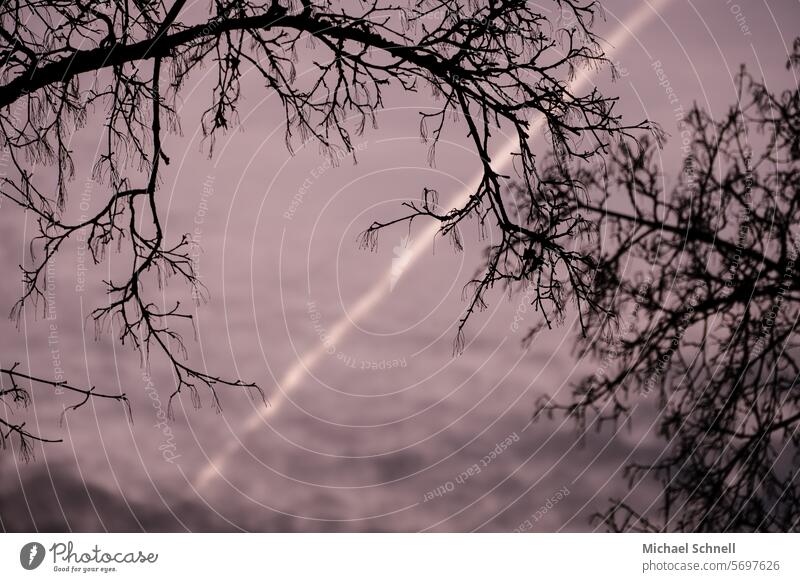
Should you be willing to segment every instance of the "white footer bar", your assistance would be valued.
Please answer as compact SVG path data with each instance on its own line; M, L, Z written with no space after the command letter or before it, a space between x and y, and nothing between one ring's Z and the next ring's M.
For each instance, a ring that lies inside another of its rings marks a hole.
M771 581L800 580L800 536L794 534L445 534L152 534L0 534L0 581L9 580L166 580L173 576L197 576L199 580L237 580L413 581L442 580L515 582L519 580L603 580Z

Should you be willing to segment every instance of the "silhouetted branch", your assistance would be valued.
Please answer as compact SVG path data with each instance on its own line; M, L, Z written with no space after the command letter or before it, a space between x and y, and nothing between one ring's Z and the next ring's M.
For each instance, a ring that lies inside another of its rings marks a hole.
M71 385L64 381L54 381L38 377L19 371L18 361L9 368L0 368L0 402L3 406L5 412L13 412L13 408L25 408L31 404L30 392L19 384L19 380L24 380L33 385L49 386L55 389L67 391L81 396L81 400L75 404L65 407L62 413L62 419L67 412L77 410L83 406L92 398L113 400L121 403L125 409L127 417L132 420L130 405L126 394L110 394L99 392L93 387L89 389L85 389ZM16 436L18 449L22 458L27 460L33 456L32 442L38 442L47 443L62 442L62 439L49 439L25 430L25 423L16 424L10 421L8 417L0 416L0 423L5 429L0 428L0 447L5 448ZM4 386L2 382L3 375L7 377L12 385Z

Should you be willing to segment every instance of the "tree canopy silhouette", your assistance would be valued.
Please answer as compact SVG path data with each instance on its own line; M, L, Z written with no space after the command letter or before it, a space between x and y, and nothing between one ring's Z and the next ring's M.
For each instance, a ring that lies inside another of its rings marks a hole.
M617 499L598 517L612 531L794 531L800 522L800 389L800 338L796 328L800 314L800 195L800 94L796 86L777 94L742 68L737 78L739 98L726 114L716 119L696 106L683 119L692 141L676 187L666 191L653 144L645 140L640 149L620 145L599 169L583 167L568 184L556 165L551 167L552 183L562 185L555 198L572 201L571 211L591 218L606 244L581 242L597 266L592 286L593 300L601 307L584 313L585 336L579 339L579 350L602 361L597 372L582 379L566 401L548 397L541 401L538 413L565 413L583 430L629 421L637 409L656 408L653 430L664 442L657 457L625 467L632 487L651 477L661 484L663 494L648 507L634 507L628 498ZM800 64L800 37L786 66L791 69Z
M217 76L201 124L210 149L219 132L235 126L244 73L260 75L266 91L277 95L284 109L287 147L312 138L332 157L353 150L352 136L374 124L389 87L434 93L437 110L420 111L420 130L433 155L441 136L466 128L483 172L482 182L462 208L439 208L434 192L426 190L419 202L408 202L411 213L387 224L374 224L365 235L365 244L373 245L379 228L423 216L441 222L441 234L457 237L457 225L471 216L501 234L499 244L491 250L484 274L476 279L462 326L473 311L482 306L486 290L499 281L534 279L541 311L559 318L564 309L564 281L580 307L593 300L589 290L593 265L588 258L561 244L587 222L544 188L534 153L528 143L531 118L543 115L547 134L560 160L589 159L606 150L612 142L652 126L646 122L625 124L614 110L616 100L592 89L584 93L571 90L570 81L579 68L614 70L591 27L601 8L594 2L553 0L547 14L526 1L414 0L402 3L274 0L263 2L216 0L204 11L181 0L163 2L22 0L0 6L0 139L9 155L11 171L2 180L2 196L34 216L38 226L24 270L24 293L11 314L18 318L25 305L43 300L46 285L45 266L68 240L83 232L92 258L98 264L111 249L129 262L126 274L105 282L110 301L91 313L99 332L116 325L121 342L132 346L146 358L156 354L169 362L177 379L173 398L186 390L198 406L202 387L218 408L217 388L225 386L259 390L253 382L214 375L190 364L178 329L192 319L180 304L158 305L151 294L170 278L201 288L189 255L194 242L188 234L173 240L164 231L159 192L160 173L179 143L180 116L176 104L192 73L210 66ZM103 146L92 175L105 189L105 204L85 221L67 221L75 166L68 139L87 124L89 110L103 112ZM33 386L68 386L24 373L16 366L2 370L13 386L0 389L0 398L24 405ZM523 186L519 194L510 192L491 159L509 132L516 137L515 176ZM3 417L2 441L18 437L25 452L38 436ZM31 169L43 163L55 168L53 179ZM81 403L101 395L93 389L79 391ZM298 79L297 66L313 72ZM522 216L518 209L528 200L528 211ZM124 401L124 395L103 395Z

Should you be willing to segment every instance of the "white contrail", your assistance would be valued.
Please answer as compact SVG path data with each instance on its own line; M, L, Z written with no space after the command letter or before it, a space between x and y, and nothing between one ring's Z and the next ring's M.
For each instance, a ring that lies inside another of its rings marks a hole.
M268 404L261 405L246 421L238 435L231 437L223 449L214 456L195 478L194 487L200 492L222 473L226 460L240 448L241 439L258 428L265 418L275 414L287 399L287 395L297 389L306 371L314 367L325 354L327 346L338 344L360 319L372 310L391 289L392 273L390 268L358 301L352 310L340 318L330 330L327 342L321 342L314 348L310 350L291 366L278 385L278 391ZM669 0L656 0L642 4L626 21L621 23L608 40L611 47L607 55L623 47ZM409 246L404 256L405 268L409 268L432 243L439 230L440 224L432 220ZM458 207L468 203L470 196L480 187L482 173L465 187L450 203L450 207ZM519 142L511 138L495 156L496 170L509 163ZM587 72L582 71L569 87L574 91L591 80ZM545 117L539 116L532 122L531 135L543 125Z

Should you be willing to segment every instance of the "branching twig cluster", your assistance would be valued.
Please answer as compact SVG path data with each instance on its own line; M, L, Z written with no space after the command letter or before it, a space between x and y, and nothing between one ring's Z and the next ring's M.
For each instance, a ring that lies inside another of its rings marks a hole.
M64 381L53 381L43 378L33 376L19 371L19 363L15 363L9 368L0 368L0 402L7 411L22 408L27 408L31 403L31 395L29 389L19 383L22 382L31 386L38 385L76 394L81 399L77 402L64 408L62 415L62 422L67 413L81 408L92 398L96 398L112 400L122 403L130 419L131 413L129 402L125 394L110 394L99 392L93 387L89 389L85 389L73 386ZM0 448L4 448L16 438L16 448L24 460L30 459L33 453L33 442L42 442L46 443L61 442L61 439L48 439L27 429L25 422L13 423L10 417L0 417ZM10 385L2 381L5 377Z

